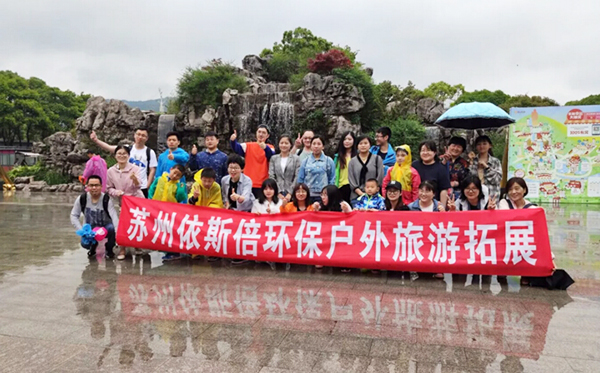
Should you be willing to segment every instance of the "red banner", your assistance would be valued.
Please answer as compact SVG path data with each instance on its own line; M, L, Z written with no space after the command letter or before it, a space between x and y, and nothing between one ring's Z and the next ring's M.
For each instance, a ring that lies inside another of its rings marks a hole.
M288 214L262 215L172 203L167 203L124 196L117 236L118 245L183 253L277 262L344 267L443 273L470 274L548 276L553 268L545 212L541 209L433 213L417 212L353 212L349 214L328 212L304 212Z

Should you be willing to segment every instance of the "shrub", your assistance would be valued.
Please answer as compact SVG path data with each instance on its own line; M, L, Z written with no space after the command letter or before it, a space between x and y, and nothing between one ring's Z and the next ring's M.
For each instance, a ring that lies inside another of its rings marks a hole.
M299 64L297 60L293 57L289 55L282 53L275 53L268 61L266 66L267 78L270 81L285 83L289 82L291 76L298 72Z
M210 106L217 108L222 102L222 94L228 88L235 89L243 93L247 88L246 78L236 74L236 68L230 64L221 62L220 60L213 60L206 66L199 68L194 68L188 67L181 78L179 80L177 88L177 103L172 104L175 106L184 103L190 104L200 109Z
M47 168L39 162L32 166L19 166L14 168L8 173L10 178L13 179L17 177L33 177L37 181L45 181L49 185L55 185L69 183L70 181L70 177L54 170Z
M380 122L378 126L386 126L390 128L392 132L392 136L390 140L390 143L393 147L405 144L409 145L413 154L413 159L415 159L415 152L420 142L424 140L426 136L426 132L425 127L418 120L398 118L398 119Z
M293 133L302 133L307 130L311 130L319 134L323 132L321 129L325 128L328 123L328 121L324 114L322 110L318 109L311 112L307 113L306 117L302 119L295 120L293 128Z
M506 139L507 127L499 130L486 131L486 135L489 136L493 144L492 149L494 157L498 158L502 162L504 156L504 152L506 145Z
M336 49L332 49L326 52L317 54L313 60L312 58L308 59L308 68L311 72L316 73L322 73L327 74L331 73L335 69L353 68L352 63L345 53Z
M53 171L55 170L47 170L43 178L44 182L45 180L48 185L54 185L65 184L70 182L70 177L59 172Z

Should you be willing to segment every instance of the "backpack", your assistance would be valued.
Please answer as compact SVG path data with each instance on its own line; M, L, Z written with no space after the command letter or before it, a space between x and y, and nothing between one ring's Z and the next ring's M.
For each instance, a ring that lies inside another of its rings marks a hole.
M81 212L85 214L85 210L87 203L87 192L85 192L80 195L80 204ZM102 204L104 210L107 215L109 215L108 209L108 205L110 198L110 197L107 192L106 194L105 192L103 199Z

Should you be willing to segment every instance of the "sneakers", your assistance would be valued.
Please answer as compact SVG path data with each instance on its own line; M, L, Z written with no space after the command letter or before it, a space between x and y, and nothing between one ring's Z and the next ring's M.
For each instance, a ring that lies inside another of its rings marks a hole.
M163 261L172 261L181 259L181 255L178 253L166 253L162 258Z
M239 265L244 264L249 262L249 260L241 259L233 259L232 261L231 259L231 264L234 265Z

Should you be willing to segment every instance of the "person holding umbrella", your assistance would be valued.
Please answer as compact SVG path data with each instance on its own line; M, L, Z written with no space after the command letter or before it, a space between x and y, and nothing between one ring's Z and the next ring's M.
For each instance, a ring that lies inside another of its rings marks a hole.
M472 152L468 155L471 160L470 172L478 176L483 185L487 186L489 191L490 196L500 196L500 183L502 179L502 165L498 158L493 157L492 148L492 141L488 136L483 135L476 138L477 157Z
M461 190L460 187L462 182L470 173L469 169L470 165L468 161L461 156L466 148L466 141L463 137L455 136L450 139L450 141L445 154L441 156L441 161L448 169L451 185L453 189L455 199L459 198L461 194Z

